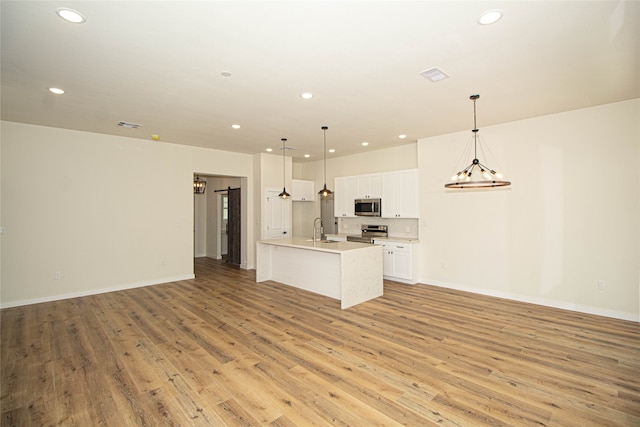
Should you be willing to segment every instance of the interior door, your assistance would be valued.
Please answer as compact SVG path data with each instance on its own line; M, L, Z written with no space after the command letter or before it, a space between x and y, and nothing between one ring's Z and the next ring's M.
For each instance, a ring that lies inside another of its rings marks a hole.
M228 189L228 218L227 222L228 226L227 241L228 239L227 246L228 251L227 256L227 262L240 265L241 261L241 189Z
M283 199L278 196L280 190L266 190L266 203L267 201L265 224L266 227L265 232L266 239L283 238L290 237L291 221L291 213L292 203L290 198L286 199Z

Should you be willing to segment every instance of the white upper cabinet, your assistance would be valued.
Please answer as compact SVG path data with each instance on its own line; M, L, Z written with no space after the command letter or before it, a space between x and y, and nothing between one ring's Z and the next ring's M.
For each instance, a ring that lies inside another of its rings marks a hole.
M351 176L349 177L343 177L335 178L334 183L334 213L336 217L355 217L354 208L354 201L356 197L357 187L357 176Z
M314 181L300 180L292 179L292 201L315 201Z
M385 218L418 218L419 209L418 192L418 173L417 168L392 172L342 177L335 178L334 183L335 192L334 201L334 212L336 217L354 217L354 199L380 198L382 203L381 216Z
M381 174L368 174L366 175L357 175L357 189L356 198L360 199L373 198L381 198L382 188Z
M382 189L381 193L382 205L382 217L389 218L419 218L418 181L418 173L417 169L411 169L385 173L382 174Z

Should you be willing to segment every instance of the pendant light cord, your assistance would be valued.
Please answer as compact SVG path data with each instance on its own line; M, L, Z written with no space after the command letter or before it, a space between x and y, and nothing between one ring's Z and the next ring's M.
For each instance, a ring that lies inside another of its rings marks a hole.
M479 130L477 127L476 110L476 101L479 97L479 95L473 95L470 97L473 101L474 109L474 129L472 130L474 134L474 159L477 159L477 134Z
M323 131L323 137L324 143L323 158L324 170L323 179L325 187L326 187L326 130L328 129L327 125L322 127Z
M286 173L285 154L285 144L287 140L286 138L282 138L281 140L283 145L282 147L283 167L283 186L285 186L286 180Z

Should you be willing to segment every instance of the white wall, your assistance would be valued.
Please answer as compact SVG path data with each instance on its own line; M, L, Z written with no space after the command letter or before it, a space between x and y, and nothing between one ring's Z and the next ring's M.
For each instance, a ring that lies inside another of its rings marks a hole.
M335 177L347 176L381 172L388 172L407 169L413 169L417 167L417 152L415 143L410 143L390 148L375 150L370 147L361 154L335 158L328 158L327 163L327 184L333 191L333 182Z
M3 307L189 278L193 276L193 173L245 176L252 179L252 156L165 143L7 122L1 122L2 149L1 166L2 225L4 229L1 239L1 282L0 301ZM244 259L250 268L254 265L254 243L246 237ZM252 220L248 220L245 237L253 234ZM253 190L249 188L243 202L247 206Z
M327 161L327 182L332 190L333 177L419 167L420 171L420 198L421 282L638 321L640 317L640 100L634 100L484 128L481 134L514 184L510 189L478 192L445 192L443 186L459 158L469 131L420 140L416 143ZM282 157L260 154L252 156L214 150L5 122L1 122L1 224L5 229L0 248L2 258L0 302L6 306L190 277L193 273L193 173L243 177L243 261L248 269L255 265L255 239L260 237L262 187L282 186ZM316 191L322 186L322 171L317 162L312 166L296 165L296 178L316 180ZM607 290L597 290L597 280L605 281ZM291 166L287 163L287 188L290 188ZM55 272L62 272L61 280L55 280Z
M513 183L509 189L477 191L444 190L443 186L451 175L470 133L464 132L423 139L418 142L418 158L421 186L420 236L422 253L421 282L630 320L639 321L640 195L640 101L636 99L628 101L499 125L480 129L483 138ZM608 289L598 290L598 280L603 280Z

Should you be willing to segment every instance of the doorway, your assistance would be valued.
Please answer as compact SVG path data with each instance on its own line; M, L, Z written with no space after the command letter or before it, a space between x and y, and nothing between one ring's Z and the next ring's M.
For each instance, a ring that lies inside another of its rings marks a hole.
M238 177L209 176L198 173L199 177L207 182L204 194L194 194L194 258L201 257L207 257L215 259L223 259L227 262L234 264L241 265L242 259L242 206L241 202L242 192L242 185L246 185L246 179Z

